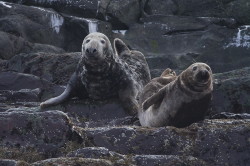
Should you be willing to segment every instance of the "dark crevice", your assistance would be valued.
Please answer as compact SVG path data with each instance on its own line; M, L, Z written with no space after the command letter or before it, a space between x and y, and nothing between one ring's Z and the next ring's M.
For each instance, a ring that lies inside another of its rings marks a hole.
M171 30L163 34L163 36L176 35L182 34L186 34L194 32L202 32L206 30L207 26L205 27L196 29L192 29L180 30Z

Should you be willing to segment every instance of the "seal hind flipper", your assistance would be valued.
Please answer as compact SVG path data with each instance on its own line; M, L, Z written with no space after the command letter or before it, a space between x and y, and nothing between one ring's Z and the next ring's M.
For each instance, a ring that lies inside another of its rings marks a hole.
M155 103L161 103L161 102L163 99L165 95L166 91L166 89L165 89L166 87L161 88L158 92L157 92L150 97L142 103L142 105L143 111L147 110L150 106L155 104ZM160 104L157 104L158 105Z
M43 101L40 105L41 108L45 108L51 106L59 104L64 102L68 99L74 95L74 88L72 87L76 87L77 81L77 76L75 72L70 79L68 84L66 88L62 94L56 97L49 99L44 102Z
M62 94L58 96L45 101L46 102L42 102L40 105L41 108L44 108L55 105L62 103L67 100L70 96L72 89L73 88L69 85L68 84L65 90Z

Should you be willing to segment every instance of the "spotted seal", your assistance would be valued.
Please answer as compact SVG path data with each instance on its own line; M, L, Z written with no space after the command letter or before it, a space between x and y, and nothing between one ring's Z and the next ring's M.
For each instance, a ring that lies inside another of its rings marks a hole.
M149 68L144 56L141 52L132 50L131 51L121 39L114 39L114 47L115 51L113 51L111 44L107 36L101 33L95 32L86 36L82 44L82 56L73 75L71 77L64 92L58 96L45 101L40 104L42 108L62 103L73 97L88 98L95 100L104 100L114 98L119 98L125 110L131 115L137 113L139 105L138 103L137 96L142 90L145 85L150 81L150 77Z
M211 93L213 89L212 78L212 73L211 69L207 64L203 63L195 63L190 66L177 77L176 78L172 77L173 81L171 81L155 93L141 101L140 109L138 114L140 122L142 126L157 127L170 125L178 127L184 127L189 125L194 122L204 119L205 115L208 110L211 99ZM146 92L143 91L142 94Z

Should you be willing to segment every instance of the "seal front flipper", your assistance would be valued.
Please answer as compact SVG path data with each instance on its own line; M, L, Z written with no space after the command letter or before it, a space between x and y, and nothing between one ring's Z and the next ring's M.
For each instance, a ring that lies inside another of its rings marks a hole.
M142 105L143 111L147 110L150 106L156 104L158 105L163 99L166 93L166 86L162 88L157 92L143 102Z
M44 102L43 101L40 105L41 108L44 108L55 105L62 103L68 99L73 96L74 92L74 89L76 88L73 88L77 82L77 78L76 73L74 73L71 78L66 88L62 94L56 97L49 99Z

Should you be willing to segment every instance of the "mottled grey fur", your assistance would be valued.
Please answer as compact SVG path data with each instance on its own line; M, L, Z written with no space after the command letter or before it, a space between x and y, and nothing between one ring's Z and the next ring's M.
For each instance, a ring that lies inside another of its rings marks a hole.
M114 39L114 44L115 54L108 38L104 34L95 32L97 33L92 33L85 37L82 46L82 57L75 72L72 76L64 92L60 96L53 98L41 103L41 107L45 107L62 103L72 97L89 98L95 100L104 100L114 98L119 98L126 111L130 114L134 114L138 112L139 103L136 99L138 94L142 91L143 87L150 81L150 75L147 63L143 54L137 51L132 51L119 39Z
M212 79L212 72L210 68L207 64L203 63L195 63L190 66L184 71L175 79L173 75L173 81L169 83L155 93L153 93L151 97L145 98L140 102L141 104L139 112L139 119L142 126L158 127L162 126L171 125L178 127L184 127L189 125L192 123L203 119L208 108L211 97L211 93L213 88Z

